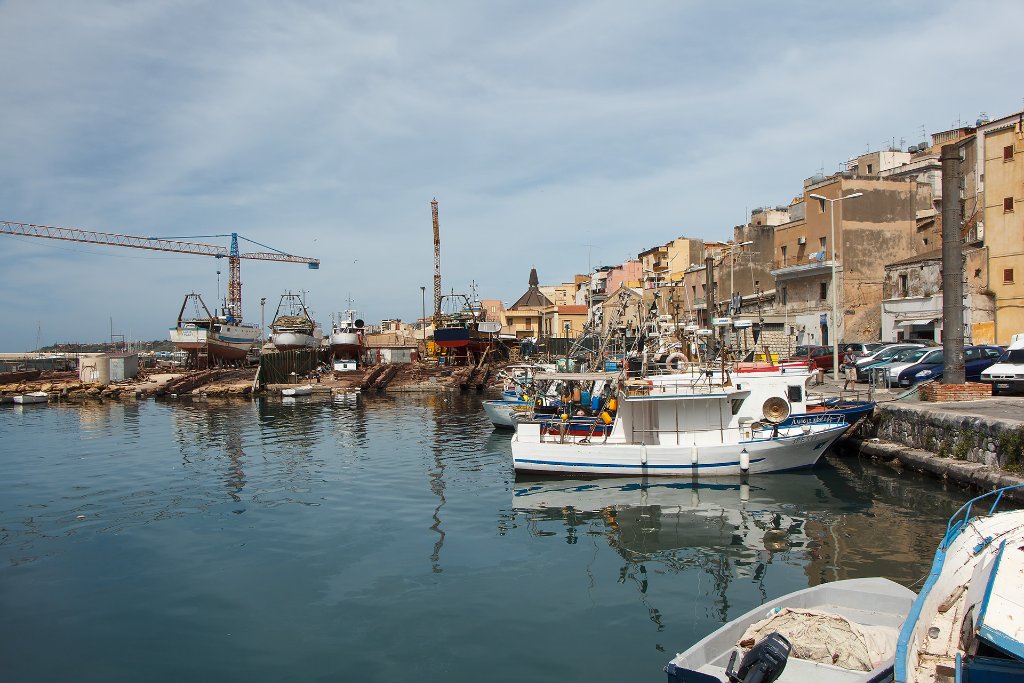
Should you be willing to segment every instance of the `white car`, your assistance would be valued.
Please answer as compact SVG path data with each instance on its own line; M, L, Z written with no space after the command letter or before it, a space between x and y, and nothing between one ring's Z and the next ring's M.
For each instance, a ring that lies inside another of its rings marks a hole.
M981 374L980 381L991 384L993 395L1004 392L1024 391L1024 334L1017 334L1012 337L1012 341L1007 350L997 363L984 370Z

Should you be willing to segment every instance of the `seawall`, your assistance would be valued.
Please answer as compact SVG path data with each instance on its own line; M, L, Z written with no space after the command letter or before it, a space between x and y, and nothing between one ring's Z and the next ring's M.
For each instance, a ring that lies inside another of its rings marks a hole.
M976 401L949 403L884 403L877 407L870 421L863 423L845 444L844 453L864 455L901 463L906 466L984 490L1024 483L1024 421L1017 419L1024 414L1024 402L1020 399L988 399ZM1024 490L1011 497L1024 503Z

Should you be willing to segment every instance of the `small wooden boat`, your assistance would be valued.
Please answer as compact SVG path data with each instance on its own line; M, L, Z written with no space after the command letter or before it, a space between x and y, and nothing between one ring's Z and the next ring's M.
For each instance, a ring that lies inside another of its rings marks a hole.
M37 391L39 392L32 392L21 395L17 395L13 397L13 402L16 404L27 404L46 403L48 400L48 392Z
M290 397L307 396L312 394L313 389L312 385L302 385L300 386L286 388L281 390L282 396Z
M675 657L665 668L670 683L697 681L745 681L761 667L764 680L811 682L880 681L891 675L899 631L915 599L914 592L883 577L832 582L794 592L755 608L725 625Z
M946 680L967 681L1024 681L1024 628L1021 619L1024 594L1024 510L995 512L1006 491L1024 486L1019 485L993 491L969 501L950 519L946 534L937 549L930 574L913 606L899 637L894 674L896 683L920 683Z

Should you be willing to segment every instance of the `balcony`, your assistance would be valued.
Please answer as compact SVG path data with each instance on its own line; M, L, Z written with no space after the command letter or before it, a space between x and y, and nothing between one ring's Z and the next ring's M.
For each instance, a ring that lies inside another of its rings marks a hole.
M832 269L833 261L823 259L823 252L815 252L810 259L805 260L791 259L774 261L770 275L777 280L782 280L830 274ZM813 258L816 254L822 254L822 259ZM836 263L837 269L841 269L840 264Z

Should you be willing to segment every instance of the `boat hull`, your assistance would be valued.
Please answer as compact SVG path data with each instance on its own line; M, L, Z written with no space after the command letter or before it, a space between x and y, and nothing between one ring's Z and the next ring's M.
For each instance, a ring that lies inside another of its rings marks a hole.
M527 412L531 404L525 401L517 400L489 400L483 402L483 406L485 413L495 427L505 429L515 429L516 424L515 415L521 413Z
M248 352L257 341L259 336L259 329L238 328L219 333L200 328L170 328L170 340L176 348L193 353L205 350L209 357L228 361L232 361L244 359Z
M288 350L311 348L316 348L320 346L320 340L313 335L304 333L294 332L281 332L272 334L271 341L276 348L283 351Z
M13 397L13 402L20 405L29 404L45 403L48 402L48 394L44 392L34 392L22 395L17 395Z
M639 475L646 476L733 476L745 473L741 467L741 451L746 450L749 457L749 474L789 471L813 466L827 449L849 426L845 423L827 424L818 431L803 432L801 427L789 427L786 434L773 438L747 440L715 445L656 445L600 443L581 443L571 436L566 442L559 439L541 440L539 432L543 426L539 423L524 423L519 425L511 444L514 468L517 473L538 473L568 475L607 476Z
M358 358L363 350L362 340L358 334L353 332L333 332L329 338L329 344L333 358Z

